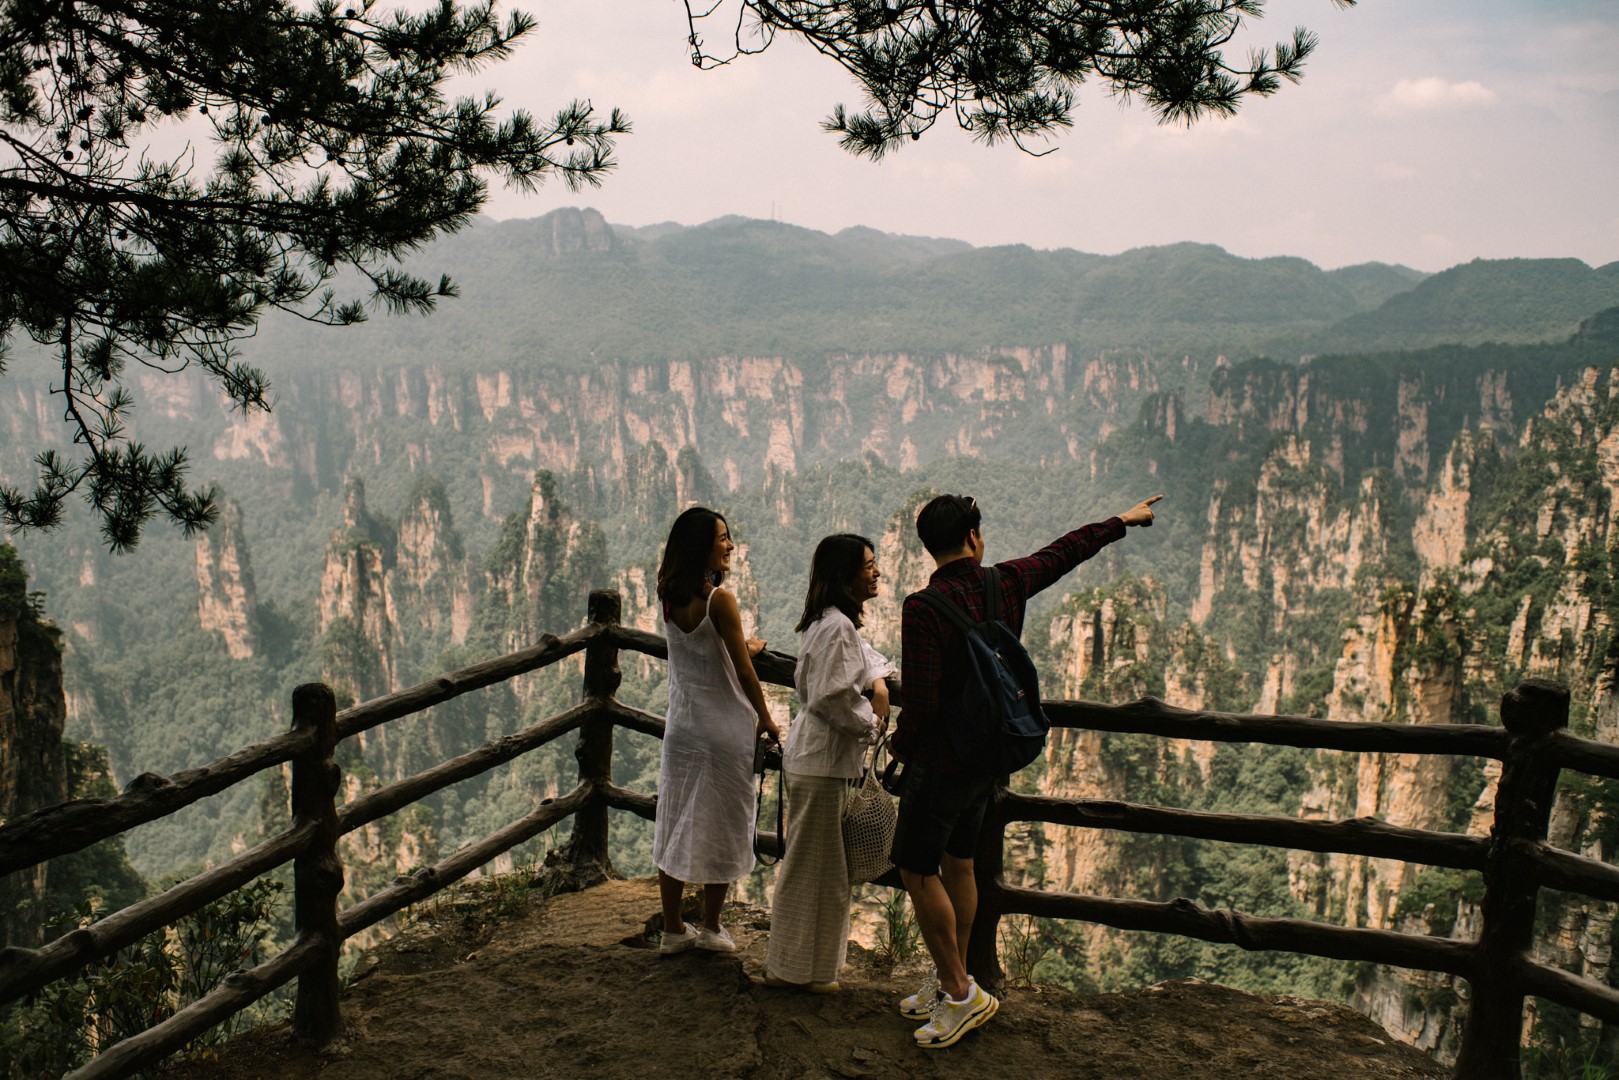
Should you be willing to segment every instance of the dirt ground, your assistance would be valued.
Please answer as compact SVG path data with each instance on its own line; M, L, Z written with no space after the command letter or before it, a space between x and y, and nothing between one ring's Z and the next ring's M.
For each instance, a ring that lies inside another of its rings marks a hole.
M234 1039L212 1061L187 1063L164 1074L171 1080L409 1080L524 1077L633 1079L730 1077L764 1080L986 1076L1078 1080L1274 1078L1278 1080L1344 1080L1357 1077L1440 1078L1449 1072L1343 1005L1288 997L1261 997L1188 979L1128 993L1085 997L1054 989L1009 991L996 1018L946 1051L918 1050L895 1003L919 984L918 968L893 972L854 947L841 992L824 996L762 983L769 919L761 910L738 907L727 918L741 950L732 956L691 951L664 959L649 932L659 909L654 881L615 881L528 905L525 912L496 919L476 917L453 902L368 954L346 991L343 1037L320 1052L295 1045L285 1026L263 1028Z

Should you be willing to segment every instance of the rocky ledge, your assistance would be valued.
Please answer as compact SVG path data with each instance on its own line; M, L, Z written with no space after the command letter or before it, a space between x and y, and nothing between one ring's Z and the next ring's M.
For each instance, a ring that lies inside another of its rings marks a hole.
M1275 1078L1279 1080L1342 1080L1354 1077L1441 1078L1448 1071L1343 1005L1288 997L1264 997L1187 979L1124 994L1085 996L1043 987L1009 991L997 1018L947 1051L919 1051L894 1003L916 983L915 972L893 971L855 948L841 992L824 996L764 986L767 913L740 906L728 916L740 949L734 956L692 952L666 958L657 954L650 929L658 910L655 881L634 879L540 900L484 886L482 899L448 899L422 912L410 927L363 958L346 992L344 1037L321 1052L296 1046L284 1025L258 1029L230 1041L207 1061L178 1065L165 1075L186 1080L472 1078L551 1077L641 1080L658 1077L821 1078L917 1078L995 1075L1072 1080Z

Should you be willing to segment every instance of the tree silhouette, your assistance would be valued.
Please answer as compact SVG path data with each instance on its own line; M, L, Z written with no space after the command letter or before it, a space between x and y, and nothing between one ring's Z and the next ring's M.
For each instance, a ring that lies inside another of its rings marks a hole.
M455 288L447 278L433 283L402 272L398 259L424 242L462 227L486 200L488 174L525 189L557 174L571 187L595 183L613 164L613 141L630 127L617 111L599 117L588 102L572 102L544 123L519 110L497 118L498 98L446 98L445 80L505 57L534 24L520 12L499 21L489 0L463 5L447 0L418 15L386 10L367 0L298 6L288 0L0 0L0 354L22 334L48 349L59 369L50 386L76 444L72 455L43 450L32 491L0 485L0 512L10 527L52 527L75 491L93 504L105 541L115 550L133 547L145 522L161 511L190 533L214 520L213 493L185 488L185 450L151 451L130 437L124 422L131 400L122 380L130 361L169 373L197 365L244 412L270 408L265 374L238 361L232 348L270 307L330 325L358 322L371 310L426 311ZM213 162L199 165L197 147L166 157L151 149L159 127L186 116L211 125ZM339 297L333 279L343 270L357 271L355 296Z
M1242 63L1229 63L1224 54L1245 24L1263 16L1263 0L738 0L686 1L692 61L700 67L718 66L769 47L779 32L799 36L849 71L864 89L870 107L854 113L840 104L825 124L850 151L877 159L932 127L941 115L953 114L959 126L987 144L1009 141L1034 154L1025 139L1048 136L1071 126L1077 86L1091 79L1123 98L1139 97L1163 122L1234 114L1244 97L1272 95L1284 80L1297 81L1318 39L1301 28L1271 50L1252 50ZM702 31L721 25L726 45L711 53ZM1356 0L1332 0L1341 8Z

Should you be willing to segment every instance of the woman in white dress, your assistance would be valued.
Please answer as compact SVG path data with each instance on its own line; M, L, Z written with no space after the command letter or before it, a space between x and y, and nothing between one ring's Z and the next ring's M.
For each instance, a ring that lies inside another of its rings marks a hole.
M781 731L771 718L751 659L766 643L744 635L736 597L719 586L730 566L733 545L725 518L709 508L692 507L676 518L667 540L657 582L669 649L667 725L662 743L653 853L658 870L664 923L661 951L667 955L694 946L714 951L731 952L736 946L719 920L729 885L752 869L755 816L752 763L756 738L763 734L779 740ZM696 928L683 921L681 903L686 883L703 885L703 924Z
M881 739L889 713L886 679L896 667L875 651L858 632L864 603L876 595L880 575L871 541L851 533L823 538L814 553L803 615L796 629L802 635L795 681L802 708L789 730L783 764L787 801L786 849L775 884L766 972L768 984L802 986L816 992L837 991L850 929L850 888L841 832L841 815L850 780L860 777L867 749Z

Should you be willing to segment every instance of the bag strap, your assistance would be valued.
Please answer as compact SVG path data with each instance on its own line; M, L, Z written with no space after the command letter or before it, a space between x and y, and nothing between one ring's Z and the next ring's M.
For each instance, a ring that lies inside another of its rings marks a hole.
M939 611L964 633L973 629L975 625L962 607L938 590L930 586L910 595ZM993 567L982 568L986 593L986 621L1000 620L1002 616L1001 604L1000 573Z
M767 858L761 850L756 830L754 846L755 857L763 866L773 866L780 862L785 853L784 804L784 793L781 789L784 783L784 773L778 784L776 835L781 845L781 853L772 858ZM758 773L758 792L756 802L756 821L763 804L766 774L769 770L767 758L767 766Z
M869 760L865 764L862 772L861 783L863 787L867 781L877 771L877 762L882 752L888 747L893 732L887 732L873 747Z

